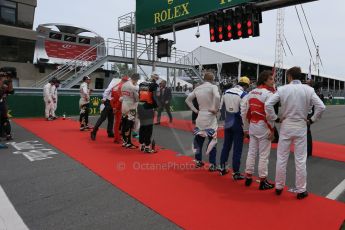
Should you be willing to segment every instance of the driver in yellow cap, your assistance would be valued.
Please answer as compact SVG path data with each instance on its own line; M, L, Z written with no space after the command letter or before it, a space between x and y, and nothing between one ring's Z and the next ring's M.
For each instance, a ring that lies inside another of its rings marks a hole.
M233 152L232 162L233 174L232 176L234 180L243 180L244 176L239 172L242 152L243 142L243 138L244 134L242 124L242 118L240 113L241 109L240 110L241 106L245 101L244 97L247 95L246 91L250 85L250 81L248 77L245 76L240 78L239 83L232 88L226 90L221 100L220 108L224 103L226 112L224 127L224 141L223 148L221 153L220 166L220 174L224 175L228 173L226 166L232 145L234 145Z

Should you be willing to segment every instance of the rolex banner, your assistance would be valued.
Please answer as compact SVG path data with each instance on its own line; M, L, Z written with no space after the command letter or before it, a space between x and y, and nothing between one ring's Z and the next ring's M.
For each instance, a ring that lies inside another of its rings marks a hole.
M245 3L254 1L250 0L136 0L136 12L137 32L149 34L152 29L156 29L162 26L166 26L175 24L184 20L189 19L195 18L218 10L231 7Z

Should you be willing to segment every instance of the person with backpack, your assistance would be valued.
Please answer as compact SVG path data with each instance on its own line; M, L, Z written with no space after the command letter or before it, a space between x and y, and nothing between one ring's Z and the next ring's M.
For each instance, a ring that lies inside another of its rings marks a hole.
M154 109L157 108L157 97L156 93L159 86L156 82L160 77L156 74L152 74L150 80L143 82L139 85L139 96L138 113L138 117L140 121L139 136L140 150L145 153L155 153L154 145L155 145L153 140L151 140L153 131Z

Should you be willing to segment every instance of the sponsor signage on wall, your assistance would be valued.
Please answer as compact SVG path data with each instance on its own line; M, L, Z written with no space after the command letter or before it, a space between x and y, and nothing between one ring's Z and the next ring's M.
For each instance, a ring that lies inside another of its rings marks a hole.
M90 46L71 44L55 41L45 40L45 50L47 54L47 56L51 58L72 59L83 53L90 48ZM92 61L96 60L97 55L97 51L95 48L94 51L90 52L87 56L86 58L88 61Z

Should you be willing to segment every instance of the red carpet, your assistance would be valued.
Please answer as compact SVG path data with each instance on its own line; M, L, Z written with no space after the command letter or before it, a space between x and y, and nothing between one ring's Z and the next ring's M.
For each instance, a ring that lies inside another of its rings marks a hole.
M344 145L340 145L323 142L315 141L313 141L313 156L337 161L345 162L345 147ZM192 131L194 127L194 126L190 120L188 120L174 119L173 123L169 123L168 121L168 117L162 117L162 120L161 125L166 127L187 131ZM224 138L224 132L223 128L219 128L218 133L218 137L220 138ZM277 148L277 144L272 144L272 148L276 149ZM246 139L244 143L248 143L248 139ZM293 148L290 150L293 151Z
M70 120L59 120L51 122L35 119L15 119L14 121L81 163L91 170L158 213L185 229L329 229L334 230L338 229L345 218L345 204L323 198L312 194L306 199L301 201L296 199L294 195L285 191L281 197L275 196L272 191L257 191L257 185L247 188L241 183L230 181L229 176L221 177L216 173L210 173L204 170L188 169L192 167L191 157L177 157L173 151L163 150L156 154L148 155L141 153L137 150L127 150L111 142L103 129L98 134L96 142L90 141L89 132L80 132L78 123Z

